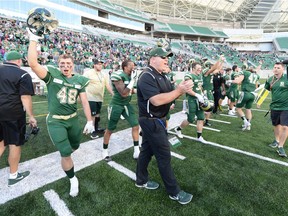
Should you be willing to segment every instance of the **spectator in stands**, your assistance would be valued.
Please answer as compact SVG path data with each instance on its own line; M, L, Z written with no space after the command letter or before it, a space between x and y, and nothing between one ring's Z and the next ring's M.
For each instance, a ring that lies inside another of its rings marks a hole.
M24 145L26 129L26 112L30 118L28 120L30 127L37 127L37 122L33 115L32 106L32 100L31 96L34 95L34 91L31 76L24 70L20 69L22 62L22 55L18 52L12 51L7 53L6 58L6 62L0 66L0 107L0 158L5 150L6 146L9 146L9 153L8 160L10 168L10 173L8 181L8 186L11 186L17 183L29 175L30 171L18 172L18 167L21 155L21 146Z
M86 88L87 97L89 102L91 113L93 120L95 129L91 135L91 139L95 139L99 137L99 133L103 133L104 129L99 128L100 116L100 114L104 97L104 93L105 89L106 88L113 97L113 93L114 94L110 85L109 78L108 74L103 73L102 70L103 61L99 59L95 59L93 60L94 68L84 72L83 76L84 76L90 79L90 81L87 87Z

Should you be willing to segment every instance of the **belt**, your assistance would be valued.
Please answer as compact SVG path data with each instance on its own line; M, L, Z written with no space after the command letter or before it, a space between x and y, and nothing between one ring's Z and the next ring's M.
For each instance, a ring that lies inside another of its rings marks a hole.
M74 113L70 115L52 115L52 118L56 119L67 120L76 116L77 114L77 112Z
M139 117L140 120L141 118L143 119L156 120L154 119L166 120L166 117L156 118L158 117L146 117L142 116L144 117Z

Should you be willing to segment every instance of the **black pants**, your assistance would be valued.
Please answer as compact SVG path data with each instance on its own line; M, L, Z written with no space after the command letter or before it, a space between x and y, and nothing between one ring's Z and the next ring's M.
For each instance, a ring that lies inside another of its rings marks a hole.
M139 157L137 161L136 180L136 184L145 184L148 180L148 171L147 169L153 155L155 155L159 171L167 192L170 195L176 195L179 193L180 189L171 166L171 156L170 147L165 126L165 119L160 120L156 119L140 118L139 122L142 129L142 148Z
M219 101L221 97L221 91L219 90L215 90L213 94L214 98L214 108L213 113L217 113L218 105L219 105Z

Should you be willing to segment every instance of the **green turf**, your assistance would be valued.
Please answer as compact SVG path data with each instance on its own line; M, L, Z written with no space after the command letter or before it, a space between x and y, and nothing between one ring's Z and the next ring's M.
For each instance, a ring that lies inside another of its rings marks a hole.
M182 145L171 150L186 157L184 161L172 157L172 165L179 184L186 191L191 192L194 196L190 204L183 206L169 199L158 171L156 160L153 158L149 167L150 178L160 183L160 188L155 191L147 191L135 187L132 180L112 168L102 161L79 171L77 175L80 181L80 193L78 197L72 198L68 196L69 184L68 179L64 178L0 206L0 215L56 215L42 194L49 189L55 190L64 201L74 215L162 215L234 215L288 215L287 192L288 185L287 176L287 167L208 145L186 139L181 139ZM241 128L242 121L238 118L233 118L215 115L211 118L232 121L231 125L211 121L213 128L221 129L221 133L204 130L203 135L205 139L227 146L268 157L278 160L288 162L286 158L280 158L274 149L267 146L273 139L273 129L268 117L264 117L265 112L253 111L252 130L243 132ZM23 148L21 161L26 161L56 151L49 139L45 124L45 116L36 117L41 130L38 136L29 140ZM114 161L135 172L137 162L131 158L133 150L132 148L113 156ZM47 114L47 104L45 97L37 96L33 97L34 102L45 101L42 103L34 103L34 109L35 115ZM106 125L108 94L107 99L103 106L101 117L101 127ZM183 134L196 137L196 128L189 126L183 130ZM0 161L0 169L7 166L7 150ZM182 97L176 102L176 108L173 112L182 111ZM80 104L79 113L81 123L84 127L86 121ZM127 128L128 124L124 121L120 121L116 131ZM271 100L269 96L260 109L267 109ZM89 140L88 136L83 135L82 142ZM136 104L135 95L132 102Z

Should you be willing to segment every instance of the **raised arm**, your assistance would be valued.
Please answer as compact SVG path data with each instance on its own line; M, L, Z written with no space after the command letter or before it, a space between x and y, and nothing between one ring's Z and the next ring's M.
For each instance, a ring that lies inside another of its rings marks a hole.
M42 79L47 76L47 71L45 67L41 66L38 62L37 45L39 39L41 39L41 37L37 36L30 32L30 30L27 30L27 31L29 35L29 39L30 41L28 51L28 61L29 65L34 73L41 79Z

